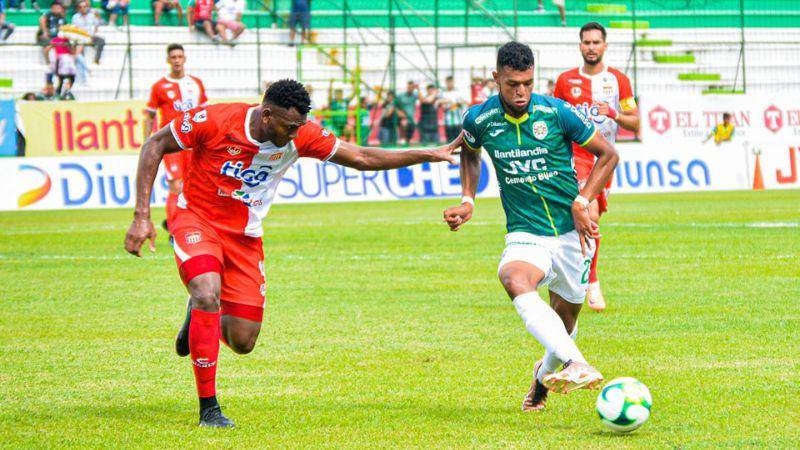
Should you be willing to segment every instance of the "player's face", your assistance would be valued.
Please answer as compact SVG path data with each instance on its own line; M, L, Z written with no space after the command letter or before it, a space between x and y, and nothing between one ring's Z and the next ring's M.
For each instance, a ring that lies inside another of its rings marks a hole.
M185 62L185 53L181 50L177 49L171 51L168 55L167 61L171 68L173 72L182 72Z
M583 33L581 38L580 49L584 62L590 65L594 65L600 63L607 48L607 44L603 38L601 30L588 30Z
M532 66L529 70L518 71L506 66L498 69L493 75L494 79L499 86L501 98L506 108L516 115L520 115L526 112L530 103L533 86L533 77L534 71Z
M299 113L295 108L286 109L276 106L270 106L264 109L265 112L262 118L263 123L267 136L270 136L270 141L278 147L282 147L286 145L298 135L299 128L307 122L307 115Z

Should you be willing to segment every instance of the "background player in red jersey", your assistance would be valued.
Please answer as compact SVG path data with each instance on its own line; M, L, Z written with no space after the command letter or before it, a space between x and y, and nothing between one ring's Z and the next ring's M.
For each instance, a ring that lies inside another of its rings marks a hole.
M191 176L187 179L172 229L174 238L173 248L181 277L190 295L190 311L176 341L176 349L181 357L190 353L200 402L200 426L232 427L234 423L223 415L216 398L215 379L220 340L238 354L252 352L261 328L265 299L261 220L266 216L282 176L299 157L310 157L362 170L384 170L426 162L446 161L456 163L451 153L461 145L461 136L448 145L432 149L392 151L363 147L337 139L334 135L307 119L311 100L303 85L293 80L282 80L270 85L260 105L234 103L191 109L146 140L141 152L137 174L137 193L134 219L126 235L125 249L138 257L142 245L148 238L153 252L156 233L150 218L149 200L158 165L164 155L192 147Z
M563 73L558 77L553 95L574 105L594 121L597 128L610 143L614 144L619 127L635 132L639 130L639 113L629 79L622 72L603 63L603 57L607 47L605 27L596 22L589 22L580 29L580 51L584 61L583 66ZM600 239L597 238L595 251L590 270L589 287L586 300L590 308L599 311L605 309L606 303L600 287L597 269ZM583 186L594 166L595 157L579 146L573 145L574 162L579 183ZM590 214L593 221L599 223L600 215L607 210L607 202L611 181L605 189L590 205Z
M205 105L208 101L203 83L199 78L186 74L184 68L186 60L183 47L179 44L170 44L167 48L167 62L170 66L170 73L156 81L152 86L149 100L144 111L145 116L144 125L145 138L149 137L154 130L164 127L176 117L195 107ZM188 165L191 154L187 152L165 155L164 161L169 187L169 191L166 208L167 218L165 226L173 220L176 212L176 206L187 173ZM154 127L157 112L159 116L159 127Z

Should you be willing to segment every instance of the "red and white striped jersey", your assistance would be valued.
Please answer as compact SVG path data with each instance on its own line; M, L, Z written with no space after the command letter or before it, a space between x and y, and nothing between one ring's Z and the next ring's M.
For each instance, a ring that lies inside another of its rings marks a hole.
M605 102L618 111L626 111L636 108L636 103L629 79L623 72L611 67L606 67L603 71L595 75L587 75L579 68L572 69L561 74L557 79L553 96L564 100L575 106L594 122L597 129L609 142L614 143L616 139L618 128L617 122L607 117L598 114L598 109L594 105L598 102ZM593 156L579 146L573 146L575 158L587 158L593 160Z
M169 125L174 138L183 149L192 148L192 155L189 173L178 201L178 207L188 209L204 219L217 230L254 237L262 236L262 220L267 215L280 182L285 173L299 157L310 157L325 161L333 156L339 146L339 140L327 130L312 122L308 122L299 128L297 138L280 148L271 142L258 142L251 135L249 126L251 115L258 105L250 105L243 103L224 103L189 110L173 120Z

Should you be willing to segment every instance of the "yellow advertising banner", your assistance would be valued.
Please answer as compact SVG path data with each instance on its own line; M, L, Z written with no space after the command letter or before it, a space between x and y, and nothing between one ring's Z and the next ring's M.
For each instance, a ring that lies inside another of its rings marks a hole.
M144 138L143 124L145 100L131 100L125 101L91 102L57 101L19 102L18 106L26 137L25 156L91 156L137 154L143 142ZM258 98L236 99L214 99L209 103L230 102L243 102L254 103L258 102Z
M83 155L92 156L134 154L138 152L143 142L143 112L145 101L86 102L62 101L34 102L20 102L18 105L25 132L26 142L25 156L76 156Z

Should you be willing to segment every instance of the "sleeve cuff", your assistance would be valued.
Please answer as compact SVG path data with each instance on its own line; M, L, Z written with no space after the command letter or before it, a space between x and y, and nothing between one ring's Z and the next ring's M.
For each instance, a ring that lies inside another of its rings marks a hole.
M329 160L334 156L338 149L340 145L341 141L337 138L332 150L328 155L327 157L326 157L321 161L326 162Z
M173 137L181 149L185 150L186 148L185 144L183 142L180 138L174 127L174 122L170 122L169 127Z
M584 147L585 146L595 137L597 133L597 129L595 128L592 134L583 142L578 144L580 147Z

